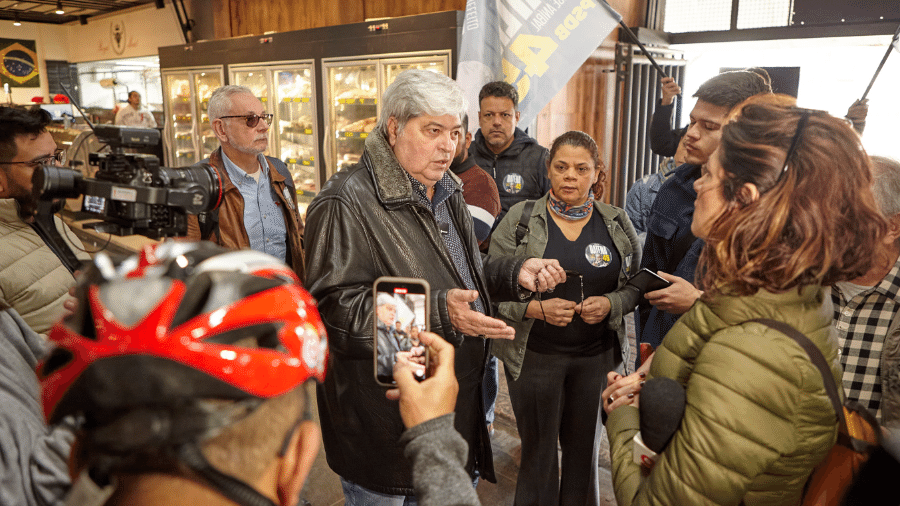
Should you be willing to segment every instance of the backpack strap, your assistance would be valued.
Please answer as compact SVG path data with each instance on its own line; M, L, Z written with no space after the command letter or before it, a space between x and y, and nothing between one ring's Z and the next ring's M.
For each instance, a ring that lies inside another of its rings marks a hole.
M286 164L280 159L272 157L265 157L269 163L275 168L277 172L285 178L285 183L287 187L292 191L290 192L295 192L295 188L293 180L293 176L290 172Z
M767 326L786 335L791 338L806 351L812 362L820 372L823 378L824 386L839 420L841 432L847 432L846 420L843 407L841 403L836 384L829 367L824 357L821 352L809 338L790 325L779 321L763 318L748 320L748 322L757 323Z
M217 244L221 244L221 235L219 227L219 210L218 208L198 214L198 219L200 230L200 236L201 240L209 240L213 233L216 235Z
M198 219L200 230L200 236L201 240L210 240L213 234L215 234L217 244L221 244L221 234L219 226L219 207L210 211L198 214ZM280 174L285 178L285 183L291 193L295 192L295 188L293 182L293 177L286 165L283 161L277 158L267 156L266 159L276 170Z
M516 247L519 246L529 230L529 225L532 211L536 201L532 200L526 200L518 223L516 226Z

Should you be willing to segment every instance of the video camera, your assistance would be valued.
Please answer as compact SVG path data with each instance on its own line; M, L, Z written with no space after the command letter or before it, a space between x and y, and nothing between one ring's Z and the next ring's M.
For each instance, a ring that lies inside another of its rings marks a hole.
M80 171L59 167L45 166L34 172L32 181L35 200L40 204L63 198L76 198L84 194L83 209L103 221L84 225L100 232L122 235L138 234L154 239L187 235L187 214L197 214L217 209L222 199L221 181L217 169L207 164L189 167L171 168L160 166L158 158L152 155L125 153L123 149L157 145L159 141L159 131L154 129L127 127L112 125L94 125L94 132L100 142L109 145L110 153L90 153L89 164L99 166L94 179L84 177Z

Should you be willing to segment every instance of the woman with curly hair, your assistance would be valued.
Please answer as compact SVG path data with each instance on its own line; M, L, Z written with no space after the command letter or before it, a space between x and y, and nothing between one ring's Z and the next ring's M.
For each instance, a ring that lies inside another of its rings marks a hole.
M755 96L737 107L734 118L723 129L721 142L695 184L697 195L691 231L706 242L697 270L702 297L672 328L652 358L647 378L669 377L686 387L685 412L678 428L646 479L632 457L633 437L639 431L640 373L625 377L610 374L610 386L603 392L612 454L614 487L619 504L738 504L799 505L807 478L837 440L837 421L820 373L801 346L789 336L753 319L771 319L789 325L808 337L826 359L835 382L841 385L841 372L828 287L833 283L858 277L870 268L872 249L888 226L874 204L870 163L858 136L845 121L819 111L796 108L787 96Z
M559 136L551 146L547 169L552 189L528 210L525 201L513 206L492 235L490 250L491 255L519 255L557 259L567 273L567 281L548 294L527 303L501 303L498 314L517 331L514 341L492 342L492 352L504 362L510 398L523 446L515 496L516 506L571 505L589 506L599 504L598 456L600 441L600 396L608 371L624 370L624 365L634 363L623 317L634 309L639 296L638 289L625 283L640 263L640 246L633 226L623 210L601 202L605 173L595 141L585 132L571 131ZM557 440L563 455L558 458ZM528 228L523 235L522 223Z

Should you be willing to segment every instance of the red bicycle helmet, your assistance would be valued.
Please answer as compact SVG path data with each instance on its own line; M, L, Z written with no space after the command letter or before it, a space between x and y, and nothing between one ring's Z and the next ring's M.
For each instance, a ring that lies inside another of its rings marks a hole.
M294 272L276 258L254 251L227 251L211 243L169 242L145 248L141 254L115 267L106 255L98 255L79 286L77 312L53 328L48 339L57 346L38 367L43 407L48 422L55 423L66 415L79 413L99 419L112 418L127 410L186 405L197 399L265 399L284 394L312 378L324 381L327 347L325 332L313 298L301 288Z

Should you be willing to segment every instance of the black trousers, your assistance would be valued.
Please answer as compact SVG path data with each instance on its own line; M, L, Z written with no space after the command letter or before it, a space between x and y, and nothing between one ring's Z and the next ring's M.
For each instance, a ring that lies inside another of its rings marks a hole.
M522 445L521 461L517 482L515 500L515 506L543 506L562 505L595 506L599 504L598 454L600 445L601 423L600 419L601 401L600 396L606 384L606 374L623 361L620 349L618 344L598 355L586 357L558 355L544 355L527 350L519 378L514 382L507 371L508 387ZM557 447L557 440L562 450L561 475Z

